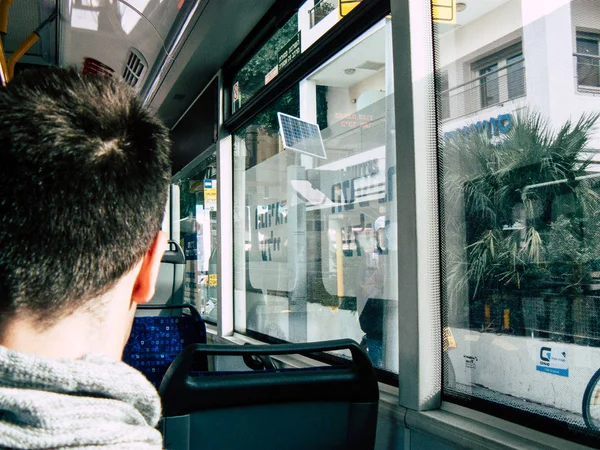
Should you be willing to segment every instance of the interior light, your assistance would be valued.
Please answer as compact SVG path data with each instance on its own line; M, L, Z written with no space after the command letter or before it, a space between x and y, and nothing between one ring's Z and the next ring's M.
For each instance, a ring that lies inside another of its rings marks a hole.
M347 68L349 69L345 69L344 72L347 75L353 75L356 71L356 69L352 68Z
M456 5L456 10L457 12L461 12L465 10L467 6L467 4L463 2L457 2Z

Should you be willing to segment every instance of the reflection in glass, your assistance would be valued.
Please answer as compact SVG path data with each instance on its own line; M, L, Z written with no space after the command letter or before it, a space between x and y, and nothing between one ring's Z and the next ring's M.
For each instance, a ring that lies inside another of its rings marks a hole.
M393 135L393 79L388 54L391 50L390 21L386 19L338 54L330 63L319 69L253 119L252 123L236 133L234 139L234 218L235 326L237 330L277 340L300 342L349 337L363 343L375 366L397 372L397 251L396 238L395 149ZM326 158L311 156L310 152L324 157L322 150L300 152L282 147L277 121L278 111L320 126ZM348 75L344 61L354 61L355 70Z
M184 275L184 301L193 304L198 310L206 321L216 323L217 319L217 226L217 201L216 156L215 151L209 150L209 154L186 174L174 182L179 188L179 242L185 254L186 264Z
M452 399L479 398L551 418L583 431L586 427L582 414L582 397L600 359L600 171L599 98L577 90L583 84L593 85L594 72L581 67L583 55L597 55L597 41L577 32L581 28L600 28L599 17L590 2L563 2L541 12L534 1L522 0L488 6L477 13L456 17L460 26L444 33L435 27L440 65L436 69L456 82L456 87L469 82L465 67L481 67L480 92L482 109L468 109L467 90L456 89L451 95L451 117L438 126L443 138L438 148L441 162L440 192L443 198L444 223L443 248L444 393ZM477 35L477 44L464 38ZM438 102L444 100L438 91Z

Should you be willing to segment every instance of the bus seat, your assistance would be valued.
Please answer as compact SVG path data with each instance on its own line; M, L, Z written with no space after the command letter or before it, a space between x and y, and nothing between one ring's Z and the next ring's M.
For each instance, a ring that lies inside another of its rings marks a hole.
M169 248L164 254L162 258L156 285L155 293L149 304L179 304L183 303L183 287L185 267L185 256L179 244L175 241L171 240L169 243Z
M379 394L377 381L371 362L362 348L353 340L344 339L334 341L299 344L264 345L190 345L174 361L164 377L159 390L163 404L163 418L161 425L165 447L174 450L188 450L209 448L213 450L242 448L246 450L305 449L342 449L365 450L374 448ZM308 354L343 349L350 351L352 359L338 365L300 369L283 369L268 363L264 355ZM193 366L195 361L208 355L253 358L264 370L236 372L195 372Z
M190 304L170 305L149 305L138 305L138 313L145 313L141 315L136 314L129 339L124 350L123 361L143 373L158 390L162 379L169 366L181 351L188 345L206 343L206 327L196 308ZM200 360L199 368L206 370L207 365L206 358ZM159 312L154 315L145 315L151 312ZM185 314L185 310L189 310L189 314Z

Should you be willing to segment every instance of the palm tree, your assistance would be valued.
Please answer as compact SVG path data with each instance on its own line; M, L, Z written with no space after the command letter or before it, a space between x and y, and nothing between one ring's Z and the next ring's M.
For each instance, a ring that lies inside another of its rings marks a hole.
M553 263L559 255L552 255L549 251L559 232L569 229L577 247L589 260L591 251L582 249L590 240L584 238L583 218L598 215L600 199L594 187L596 181L589 171L592 160L586 149L599 114L584 115L575 123L568 121L555 132L541 113L525 112L518 115L512 128L501 138L491 138L484 132L472 127L471 131L454 136L442 144L444 199L447 221L446 225L448 264L447 290L450 296L461 297L468 295L471 300L471 310L476 303L484 304L488 316L490 299L483 294L491 290L496 297L541 284L556 275L552 273ZM557 222L559 211L570 224L566 229L564 222ZM566 208L561 199L568 199L570 205Z

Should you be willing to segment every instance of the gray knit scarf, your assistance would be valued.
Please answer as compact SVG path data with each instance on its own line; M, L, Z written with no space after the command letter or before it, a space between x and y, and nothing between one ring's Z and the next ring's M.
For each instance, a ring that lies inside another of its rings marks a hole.
M162 448L161 435L155 428L160 417L160 401L156 391L143 375L125 364L100 356L87 356L76 360L43 358L10 350L0 346L0 448L31 449L67 448L74 449L127 449L154 450Z

